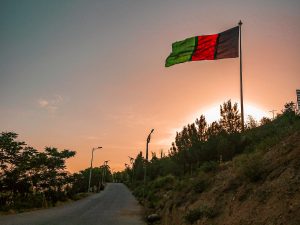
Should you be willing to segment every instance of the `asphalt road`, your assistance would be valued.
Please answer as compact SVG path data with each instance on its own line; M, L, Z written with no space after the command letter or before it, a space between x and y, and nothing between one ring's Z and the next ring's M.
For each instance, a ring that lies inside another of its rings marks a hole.
M124 184L117 183L112 183L107 185L104 191L100 193L92 195L84 199L61 206L48 209L33 211L14 215L0 216L0 224L3 225L145 225L141 218L141 208L133 196Z

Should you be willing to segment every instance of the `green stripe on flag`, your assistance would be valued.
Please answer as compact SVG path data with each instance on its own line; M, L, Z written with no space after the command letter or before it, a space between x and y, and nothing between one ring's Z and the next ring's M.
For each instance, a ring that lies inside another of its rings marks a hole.
M172 52L168 57L166 60L165 66L167 67L171 66L175 64L182 63L188 61L190 61L195 48L197 37L190 37L192 38L188 38L182 41L179 41L172 44Z

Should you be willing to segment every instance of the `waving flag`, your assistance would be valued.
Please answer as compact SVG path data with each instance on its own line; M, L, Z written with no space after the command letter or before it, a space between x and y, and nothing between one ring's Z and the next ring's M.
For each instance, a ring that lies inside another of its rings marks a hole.
M199 36L188 38L184 40L176 42L172 44L172 51L166 60L165 66L168 67L173 65L190 61L209 60L214 60L228 58L235 58L239 56L239 26L235 27L218 34L206 35Z

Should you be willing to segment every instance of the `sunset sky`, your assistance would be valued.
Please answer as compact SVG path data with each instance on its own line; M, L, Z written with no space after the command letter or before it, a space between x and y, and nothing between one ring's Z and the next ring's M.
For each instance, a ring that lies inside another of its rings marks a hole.
M96 1L64 0L40 0L32 1L0 0L0 132L13 131L19 134L19 139L41 151L47 146L75 150L78 154L67 162L68 170L74 172L89 167L92 147L100 146L104 148L95 152L93 165L98 166L105 160L110 160L109 164L115 171L124 168L124 163L129 163L128 155L134 157L141 151L145 152L146 138L151 129L155 128L150 145L150 151L158 152L162 149L167 153L177 131L204 113L211 122L216 119L220 104L230 99L239 103L239 58L210 61L189 62L165 68L164 63L171 50L171 43L197 35L218 33L237 25L239 19L243 22L242 31L244 90L244 100L246 115L250 113L258 119L262 116L272 117L270 110L280 111L287 101L296 101L295 89L300 89L300 0L253 0L249 1L233 0L220 1L214 0L100 0Z

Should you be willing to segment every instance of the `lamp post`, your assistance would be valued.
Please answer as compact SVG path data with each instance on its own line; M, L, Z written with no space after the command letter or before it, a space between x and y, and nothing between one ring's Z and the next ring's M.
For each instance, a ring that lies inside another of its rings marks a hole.
M98 149L101 149L103 147L96 147L98 148L93 148L92 151L91 163L90 167L89 180L88 188L88 192L90 192L91 177L92 173L92 169L93 155L94 151Z
M152 132L153 134L154 129L152 129L147 138L146 151L146 160L148 163L148 146L150 142L151 136Z
M147 138L146 149L146 162L144 168L144 184L143 195L143 199L145 198L145 194L146 180L147 171L148 155L148 146L150 142L151 138L151 134L153 133L154 129L152 129Z

